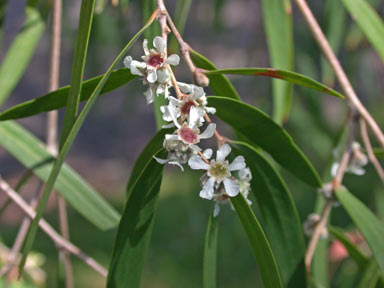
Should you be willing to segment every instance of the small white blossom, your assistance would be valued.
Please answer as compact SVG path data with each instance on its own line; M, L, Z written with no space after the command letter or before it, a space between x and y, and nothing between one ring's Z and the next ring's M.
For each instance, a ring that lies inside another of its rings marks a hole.
M360 145L357 141L352 144L352 155L347 167L346 172L357 175L363 175L365 174L365 170L363 167L368 164L368 159L366 155L364 154ZM340 164L338 162L334 162L331 168L331 174L334 178L335 177Z
M203 188L200 192L200 197L211 200L214 196L215 189L215 185L223 182L225 191L229 197L234 197L239 193L240 189L239 185L234 179L231 174L232 171L236 171L245 168L246 164L243 156L238 156L233 160L231 164L225 159L231 151L229 144L224 144L216 153L216 160L210 160L208 164L198 155L194 155L189 159L188 163L191 168L197 170L207 170L207 174L208 178L203 184Z
M311 237L313 234L315 228L320 220L320 215L316 214L310 214L307 219L303 224L303 226L304 232L307 237ZM325 226L322 230L320 235L322 239L326 239L328 236L328 231L326 227Z

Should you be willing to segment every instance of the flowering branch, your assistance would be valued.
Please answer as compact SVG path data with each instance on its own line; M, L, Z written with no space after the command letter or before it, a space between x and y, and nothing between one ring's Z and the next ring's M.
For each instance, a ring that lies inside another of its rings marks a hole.
M62 237L44 220L42 219L39 223L40 228L54 241L58 249L63 249L75 255L93 269L100 274L105 277L107 276L107 270L98 263L92 258L88 256L83 252L76 246ZM23 210L23 212L31 218L34 218L36 214L35 210L23 200L23 198L10 187L9 184L0 177L0 189L4 191L14 202L17 206Z

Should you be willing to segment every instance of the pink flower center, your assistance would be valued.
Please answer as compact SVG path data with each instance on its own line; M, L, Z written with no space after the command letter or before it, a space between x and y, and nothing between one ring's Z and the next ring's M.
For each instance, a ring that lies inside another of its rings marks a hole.
M180 109L181 113L184 114L189 114L190 110L192 106L196 106L196 104L192 101L187 101L187 102L183 104L183 105Z
M163 62L164 60L161 56L160 54L154 54L149 57L148 64L156 68L160 66Z
M197 136L195 131L190 128L186 127L183 127L178 130L179 137L180 136L181 137L183 141L189 144L194 144L198 142L198 136Z

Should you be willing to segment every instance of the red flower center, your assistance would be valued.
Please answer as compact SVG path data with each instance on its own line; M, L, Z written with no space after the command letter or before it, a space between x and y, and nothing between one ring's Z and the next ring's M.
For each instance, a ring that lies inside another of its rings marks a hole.
M148 64L156 68L160 66L163 62L164 60L161 56L160 54L153 54L155 55L151 55L148 61Z
M195 131L190 128L187 127L183 127L179 129L178 133L180 137L181 137L183 141L189 144L194 144L198 142L198 137L195 132Z
M184 114L189 114L190 110L192 106L196 106L197 105L193 102L195 101L187 101L187 102L183 104L183 105L180 109L181 113Z

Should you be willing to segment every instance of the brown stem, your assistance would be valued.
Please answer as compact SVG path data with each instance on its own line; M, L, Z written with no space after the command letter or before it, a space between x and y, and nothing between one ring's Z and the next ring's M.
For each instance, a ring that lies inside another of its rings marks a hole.
M377 172L382 182L384 183L384 173L383 169L380 164L373 151L369 137L367 130L366 124L365 120L361 119L360 120L360 129L362 138L368 155L369 160L370 160L376 169Z
M312 32L312 33L326 58L329 62L334 71L348 101L355 107L358 112L367 123L371 129L377 139L380 143L383 148L384 146L384 135L378 125L373 118L360 101L353 88L343 69L328 42L317 21L313 15L305 0L295 0L296 3L304 17Z
M63 249L75 255L93 269L100 274L105 277L107 276L107 270L98 263L92 258L88 256L84 253L76 246L70 242L65 239L58 233L42 218L39 222L40 228L53 240L59 249ZM31 218L34 218L36 214L35 210L29 205L25 202L23 198L10 187L9 184L0 177L0 189L4 191L14 202L18 207L22 209L25 214Z

